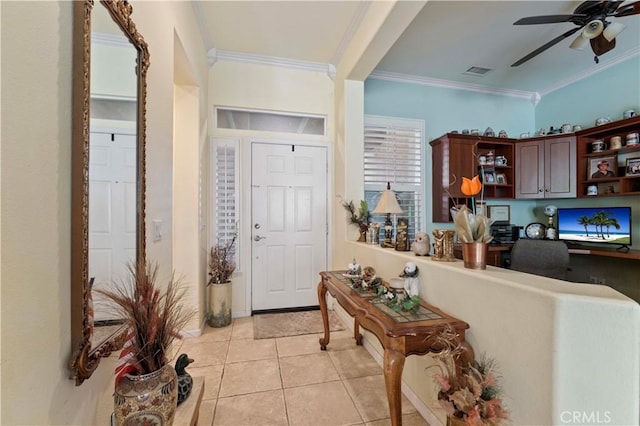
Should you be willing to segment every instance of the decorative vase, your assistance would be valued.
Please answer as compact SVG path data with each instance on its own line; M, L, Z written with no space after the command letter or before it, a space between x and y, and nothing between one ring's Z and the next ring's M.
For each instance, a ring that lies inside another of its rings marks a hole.
M134 376L126 373L115 388L114 399L114 412L117 425L172 425L177 405L177 375L174 368L168 364L149 374Z
M465 426L466 424L464 420L460 418L453 416L447 416L447 419L446 426Z
M481 242L472 242L470 243L462 243L462 250L464 265L465 268L474 269L486 269L486 260L487 256L488 244Z
M230 280L229 282L220 284L211 284L208 286L209 292L209 312L207 316L207 322L212 327L218 328L230 325L232 320L232 283Z

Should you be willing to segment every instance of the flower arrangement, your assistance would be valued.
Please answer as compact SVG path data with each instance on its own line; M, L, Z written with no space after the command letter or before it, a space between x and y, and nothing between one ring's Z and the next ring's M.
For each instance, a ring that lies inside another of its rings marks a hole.
M237 231L233 234L232 238L223 243L218 235L216 246L211 247L209 259L209 277L208 285L228 283L236 267L234 260L234 256L235 252L234 248L237 237Z
M169 356L168 352L174 339L181 338L180 333L195 313L191 310L187 310L180 304L186 290L173 275L162 289L158 288L157 281L158 265L149 263L145 265L128 264L128 268L130 272L129 279L114 284L114 290L95 290L107 298L119 317L124 319L125 325L128 330L127 342L123 351L126 355L120 359L129 374L147 374L158 370L168 362Z
M451 328L447 328L436 337L445 349L434 357L444 364L443 374L435 374L434 379L439 386L438 401L449 417L462 421L465 425L472 426L490 425L495 426L506 425L509 419L509 412L503 407L501 397L502 389L498 382L498 377L495 360L482 355L479 361L468 363L466 367L457 368L455 360L460 358L463 349L460 344L457 333Z
M454 206L451 211L459 240L465 243L476 242L488 243L493 239L490 228L493 221L483 214L478 214L475 210L476 203L474 197L480 193L480 204L484 204L483 197L484 191L484 187L478 175L472 178L462 177L462 181L460 189L463 194L471 198L472 209L471 210L464 204L460 206L454 202ZM483 167L481 166L482 173L484 173ZM476 144L474 147L474 156L475 153Z

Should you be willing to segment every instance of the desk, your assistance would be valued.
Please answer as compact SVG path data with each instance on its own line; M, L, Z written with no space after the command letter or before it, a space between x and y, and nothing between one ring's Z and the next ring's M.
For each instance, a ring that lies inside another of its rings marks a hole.
M374 303L375 297L361 294L350 287L350 281L342 275L344 271L320 272L321 280L318 286L318 296L324 327L324 336L319 339L321 350L326 350L330 337L326 296L327 290L354 319L354 338L357 345L362 345L362 336L359 331L360 326L373 333L378 339L384 349L383 368L392 426L402 425L401 410L401 386L402 372L406 356L440 352L444 348L436 343L433 337L448 326L456 329L465 350L458 360L458 365L466 365L474 359L473 349L465 340L465 330L469 328L468 324L449 315L423 301L417 319L410 318L410 315L400 315L383 305Z

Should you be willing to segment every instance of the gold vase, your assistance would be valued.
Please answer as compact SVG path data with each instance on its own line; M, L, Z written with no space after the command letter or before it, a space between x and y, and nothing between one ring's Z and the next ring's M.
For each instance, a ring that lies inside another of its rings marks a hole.
M478 242L472 242L470 243L462 243L462 250L464 265L465 268L474 269L479 269L483 270L486 269L486 263L488 247L488 243Z
M466 424L464 420L453 416L447 416L447 419L446 426L465 426Z

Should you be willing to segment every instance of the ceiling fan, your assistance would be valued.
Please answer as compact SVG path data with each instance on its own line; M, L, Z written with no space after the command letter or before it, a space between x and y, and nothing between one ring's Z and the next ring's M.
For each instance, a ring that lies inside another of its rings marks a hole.
M623 1L585 1L576 8L573 14L537 16L523 18L515 22L514 25L530 25L556 23L571 22L577 26L538 48L511 65L512 67L516 67L529 60L568 37L581 30L580 34L569 46L574 49L583 50L588 40L594 53L594 62L599 63L599 56L615 48L615 37L627 27L623 24L606 20L610 17L622 17L640 14L640 1L635 2L622 6Z

